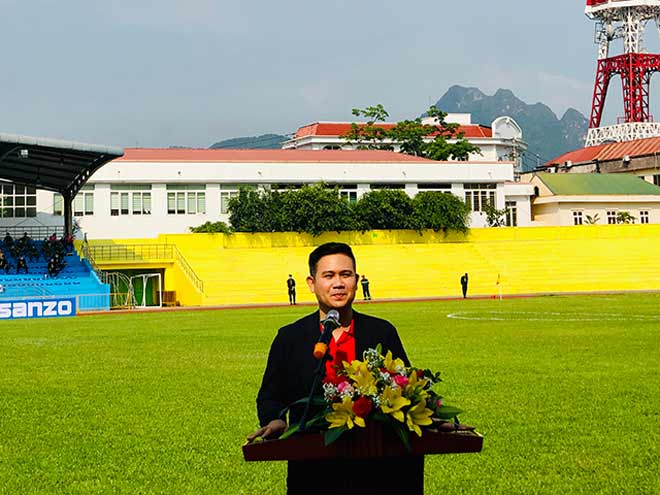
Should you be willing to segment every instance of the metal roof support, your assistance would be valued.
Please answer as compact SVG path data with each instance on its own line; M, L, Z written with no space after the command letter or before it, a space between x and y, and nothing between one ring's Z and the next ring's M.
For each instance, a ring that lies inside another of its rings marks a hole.
M63 191L62 195L63 197L63 204L64 226L64 235L72 235L72 208L73 196L67 191Z

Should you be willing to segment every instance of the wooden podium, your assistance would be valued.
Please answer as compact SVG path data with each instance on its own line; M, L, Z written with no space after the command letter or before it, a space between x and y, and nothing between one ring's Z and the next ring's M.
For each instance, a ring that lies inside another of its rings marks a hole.
M374 494L379 488L390 492L394 489L404 489L405 494L423 494L423 455L481 452L484 438L470 427L460 425L457 430L449 423L440 425L437 430L425 430L421 438L414 434L410 435L410 451L406 450L401 440L392 432L384 428L381 423L369 423L365 429L355 427L352 431L344 433L337 441L328 446L324 445L323 435L319 433L291 437L283 440L270 440L243 445L243 453L245 461L300 461L307 468L313 469L314 461L337 461L338 465L352 467L371 460L381 459L386 467L391 460L392 470L402 462L421 460L421 468L415 471L415 479L386 472L370 477L365 483ZM333 467L328 479L328 483L334 483L335 478L343 476L344 469L337 469ZM360 480L353 479L346 484L355 489ZM321 493L334 493L331 491L324 491Z

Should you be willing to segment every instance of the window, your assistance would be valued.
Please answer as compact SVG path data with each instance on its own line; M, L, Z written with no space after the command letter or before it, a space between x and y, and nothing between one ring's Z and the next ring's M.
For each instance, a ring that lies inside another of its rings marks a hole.
M573 217L574 225L582 225L583 223L583 212L581 211L573 211Z
M357 188L357 184L328 184L329 187L337 187L340 197L345 198L348 202L352 203L356 203L358 198Z
M657 186L660 186L660 175L653 175L653 184Z
M111 185L111 216L128 215L151 215L151 185L133 184L122 184L120 185Z
M238 184L220 184L220 214L229 214L229 203L230 199L234 197L238 197L240 192Z
M168 214L206 214L205 199L205 185L167 185L167 210Z
M34 187L8 183L0 183L0 217L4 218L21 217L36 217L36 190Z
M88 185L83 186L73 200L72 207L74 216L89 216L94 214L94 185ZM56 193L53 197L53 215L63 215L64 205L62 195Z
M438 191L450 193L451 191L451 184L447 183L426 183L422 184L417 184L418 192L427 191Z
M514 201L506 201L505 205L506 209L506 226L517 226L517 203Z
M270 186L270 190L273 191L281 192L285 192L289 190L294 190L301 189L304 185L300 183L278 183L276 184L271 184Z
M484 207L488 204L495 206L495 194L496 184L491 184L486 183L482 184L464 184L465 194L465 202L472 211L482 211Z
M639 212L639 217L641 225L642 224L648 224L649 222L649 211L647 210L643 210Z
M609 210L606 212L607 218L607 224L616 224L617 222L617 212L614 210Z
M370 185L370 189L373 190L391 189L395 190L400 189L405 189L405 185L404 184L396 183L376 183Z

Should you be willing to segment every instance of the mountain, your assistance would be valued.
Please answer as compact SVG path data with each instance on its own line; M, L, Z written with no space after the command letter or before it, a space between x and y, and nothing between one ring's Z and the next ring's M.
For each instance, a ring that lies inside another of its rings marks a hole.
M477 88L470 88L454 85L437 101L436 106L446 113L471 113L473 123L489 126L495 118L506 115L512 117L523 129L523 140L529 145L523 165L527 170L571 150L583 147L588 125L587 118L575 109L569 108L559 120L556 115L549 107L542 103L528 104L517 98L511 90L500 89L492 96L486 95Z
M477 88L471 88L454 85L437 101L436 106L445 112L454 113L471 113L473 123L490 126L494 119L501 116L511 116L523 129L523 140L529 145L523 161L523 167L527 170L537 166L568 151L583 147L588 125L587 118L575 109L569 108L559 120L556 115L549 107L542 103L528 104L516 97L513 92L507 89L500 89L492 96L487 95ZM278 149L289 137L285 135L275 134L266 134L258 136L240 137L216 142L209 148Z
M287 141L289 137L284 135L274 134L264 134L264 135L248 137L242 137L225 140L217 142L211 145L210 148L215 149L224 149L228 148L235 149L277 149L281 148L283 142Z

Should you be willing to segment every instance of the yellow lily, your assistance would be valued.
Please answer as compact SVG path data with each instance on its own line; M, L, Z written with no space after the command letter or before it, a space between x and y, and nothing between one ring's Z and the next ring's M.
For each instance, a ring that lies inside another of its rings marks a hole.
M400 388L395 389L391 387L385 387L382 394L381 401L381 409L385 414L389 414L397 420L404 423L404 414L400 409L410 404L410 400L404 397L402 397Z
M415 391L417 390L419 391L419 395L422 399L426 399L428 397L428 393L422 389L428 384L428 379L425 378L420 380L417 376L417 372L412 371L408 377L409 379L408 385L405 388L406 395L410 396L414 395Z
M430 409L426 408L426 401L422 400L408 411L406 417L406 423L410 431L414 431L418 436L422 436L422 432L419 426L424 426L432 424L432 421L430 417L434 412Z
M325 418L330 424L329 428L336 428L345 426L349 429L351 429L356 425L362 427L366 426L364 419L355 415L353 411L353 402L350 397L346 396L341 403L336 403L332 404L333 412L326 414Z
M388 372L392 373L396 373L398 369L405 367L404 363L401 359L397 358L398 359L393 359L392 351L388 351L384 359L384 367Z
M376 379L369 370L366 362L360 362L356 367L356 362L354 361L351 366L351 371L350 378L355 382L355 386L362 395L373 395L377 393Z

